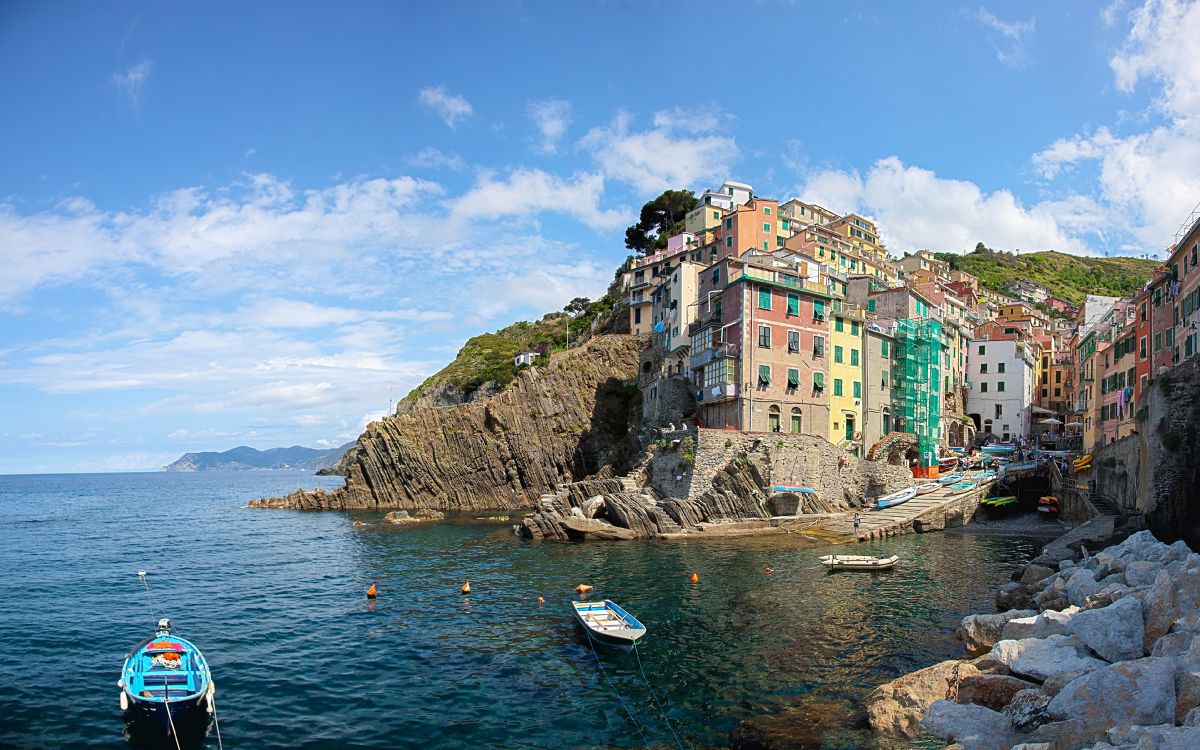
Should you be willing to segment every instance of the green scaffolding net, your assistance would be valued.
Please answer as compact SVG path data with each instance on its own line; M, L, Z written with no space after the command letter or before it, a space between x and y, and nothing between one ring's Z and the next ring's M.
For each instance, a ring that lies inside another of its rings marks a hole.
M941 438L942 385L939 366L942 352L942 327L940 321L903 319L897 323L893 379L895 386L893 394L893 408L901 423L903 431L916 434L918 438L919 466L929 467L937 463L937 447Z

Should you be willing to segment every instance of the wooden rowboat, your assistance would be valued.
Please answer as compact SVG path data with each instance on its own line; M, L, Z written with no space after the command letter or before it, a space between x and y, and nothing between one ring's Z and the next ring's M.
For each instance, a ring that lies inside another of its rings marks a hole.
M602 602L590 602L572 601L572 608L576 619L589 638L605 644L630 646L646 634L647 628L632 615L610 600L606 599Z
M898 556L894 555L884 558L868 556L844 555L826 555L819 558L820 562L832 570L884 570L892 568L899 560Z

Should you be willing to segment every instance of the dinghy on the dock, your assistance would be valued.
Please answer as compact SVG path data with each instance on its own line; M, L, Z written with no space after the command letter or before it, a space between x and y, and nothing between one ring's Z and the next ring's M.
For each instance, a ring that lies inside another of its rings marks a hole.
M879 498L878 498L872 506L875 509L883 509L896 506L911 500L917 493L916 488L908 488Z
M981 450L985 453L993 455L1002 455L1011 453L1016 450L1017 445L1013 444L999 443L995 444L983 446Z
M962 481L950 485L947 489L949 494L957 494L969 490L974 489L976 485L974 481Z
M590 602L572 601L572 607L576 620L584 630L588 637L602 643L613 645L633 645L646 634L647 628L632 615L610 600L606 599L601 602Z
M956 472L945 476L938 479L938 483L943 486L951 485L962 480L964 475L962 473Z
M894 567L899 560L898 556L894 555L884 558L869 556L845 555L826 555L819 558L819 561L831 570L885 570Z
M921 484L914 488L917 495L922 495L939 490L943 486L937 482L929 482L931 483Z

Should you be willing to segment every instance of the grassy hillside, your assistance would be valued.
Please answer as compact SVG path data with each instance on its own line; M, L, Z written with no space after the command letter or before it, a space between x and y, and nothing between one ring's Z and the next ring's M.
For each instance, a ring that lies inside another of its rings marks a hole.
M1006 293L1008 283L1020 279L1028 279L1045 285L1057 296L1075 305L1081 304L1088 293L1110 296L1125 296L1136 292L1147 280L1158 263L1154 261L1123 257L1116 258L1080 257L1055 251L1015 254L982 247L969 254L938 253L937 257L950 263L952 267L977 276L984 287Z

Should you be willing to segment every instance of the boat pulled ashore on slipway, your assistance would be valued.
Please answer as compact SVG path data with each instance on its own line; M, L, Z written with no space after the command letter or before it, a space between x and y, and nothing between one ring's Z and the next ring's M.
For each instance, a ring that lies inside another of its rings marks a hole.
M890 508L904 503L913 498L917 493L916 488L908 488L879 498L878 498L871 507L876 510Z

